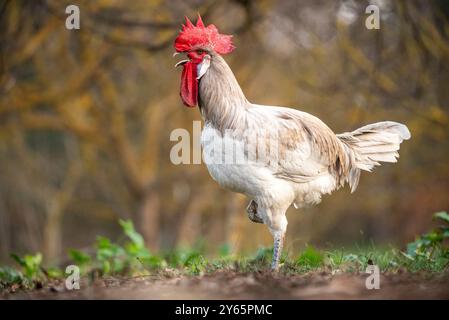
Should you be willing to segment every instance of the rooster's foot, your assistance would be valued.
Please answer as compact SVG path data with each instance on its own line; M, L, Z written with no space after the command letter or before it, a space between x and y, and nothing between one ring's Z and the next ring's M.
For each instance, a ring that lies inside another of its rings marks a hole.
M258 206L256 202L253 200L251 200L246 210L248 215L248 218L252 221L256 223L263 223L263 219L258 215L257 210Z

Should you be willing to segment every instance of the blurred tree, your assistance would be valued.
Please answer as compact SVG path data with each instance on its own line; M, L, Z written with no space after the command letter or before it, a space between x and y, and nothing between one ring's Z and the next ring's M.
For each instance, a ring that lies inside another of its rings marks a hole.
M206 22L215 24L226 33L234 34L238 49L227 58L251 101L297 107L320 117L337 132L347 131L369 122L390 119L407 123L412 131L412 140L405 144L398 165L380 167L374 175L363 175L358 191L351 197L346 190L325 198L321 206L308 210L319 214L296 214L289 219L291 243L300 245L308 241L324 244L328 241L352 242L368 237L384 242L409 240L414 233L424 230L433 211L447 209L449 183L448 146L449 96L449 6L446 1L380 1L381 30L365 29L365 8L370 1L231 1L78 1L81 13L81 30L65 30L65 8L71 1L35 0L0 1L0 210L0 258L6 259L10 251L44 251L49 260L59 257L63 247L88 245L97 233L114 233L117 217L132 218L152 250L180 245L192 245L201 237L214 246L228 241L236 250L247 250L270 241L265 229L250 223L244 213L245 199L218 188L202 165L176 166L169 161L170 133L175 128L192 128L191 121L201 119L197 110L182 109L178 94L179 72L173 69L172 44L185 14L193 18L199 11Z

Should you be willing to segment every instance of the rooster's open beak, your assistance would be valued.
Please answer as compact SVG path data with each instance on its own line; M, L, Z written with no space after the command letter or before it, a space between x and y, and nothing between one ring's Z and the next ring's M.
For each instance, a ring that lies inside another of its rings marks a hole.
M187 60L182 60L175 64L175 67L177 67L186 63L190 61L189 59L185 59Z
M190 61L191 60L185 59L187 60L182 60L175 64L175 68L186 63ZM179 54L181 53L179 52L175 52L173 53L173 57L174 57Z

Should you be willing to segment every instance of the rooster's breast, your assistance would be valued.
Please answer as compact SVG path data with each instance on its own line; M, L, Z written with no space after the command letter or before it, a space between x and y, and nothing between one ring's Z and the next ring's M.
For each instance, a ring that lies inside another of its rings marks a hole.
M207 123L202 131L201 142L203 150L203 159L212 178L221 186L232 191L242 193L253 198L273 198L277 194L291 194L291 187L289 183L280 179L274 177L271 170L262 164L247 159L247 153L244 142L235 135L234 132L230 131L223 134L211 125Z

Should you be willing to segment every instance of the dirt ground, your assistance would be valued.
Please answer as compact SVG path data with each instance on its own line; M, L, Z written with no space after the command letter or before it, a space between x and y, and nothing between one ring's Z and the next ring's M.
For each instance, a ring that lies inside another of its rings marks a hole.
M228 271L224 271L200 276L152 276L133 278L105 278L97 280L88 285L85 281L81 282L81 290L67 291L62 282L46 285L39 289L28 291L18 289L14 292L3 292L0 297L4 299L449 299L449 274L439 275L399 273L382 275L380 279L380 289L367 290L365 286L366 274L341 274L333 275L326 273L311 273L300 275L292 275L272 274L268 272L250 273L236 273Z

